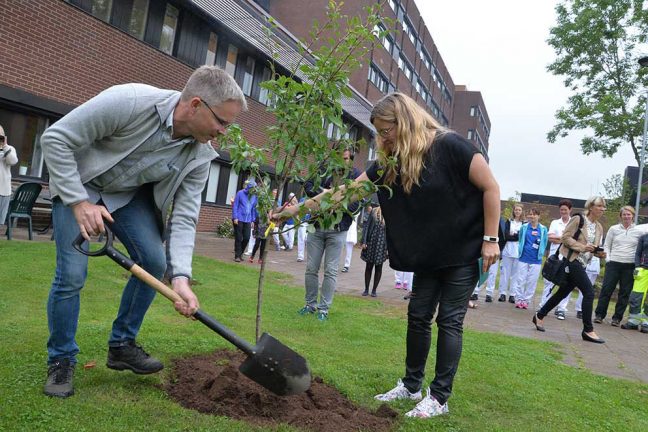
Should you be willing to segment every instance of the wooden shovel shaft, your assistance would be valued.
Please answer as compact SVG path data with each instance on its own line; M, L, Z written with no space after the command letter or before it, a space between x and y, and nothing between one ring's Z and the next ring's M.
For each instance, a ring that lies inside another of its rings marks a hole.
M254 347L247 342L236 335L232 331L212 317L199 309L192 316L217 333L248 355L254 355ZM136 264L133 264L129 270L132 274L168 299L175 304L177 302L185 302L177 293Z

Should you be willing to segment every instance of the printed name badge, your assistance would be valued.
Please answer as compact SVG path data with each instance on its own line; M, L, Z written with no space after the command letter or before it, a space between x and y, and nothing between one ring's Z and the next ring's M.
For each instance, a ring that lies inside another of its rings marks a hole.
M539 245L535 243L533 245L532 243L532 248L535 249L539 249Z

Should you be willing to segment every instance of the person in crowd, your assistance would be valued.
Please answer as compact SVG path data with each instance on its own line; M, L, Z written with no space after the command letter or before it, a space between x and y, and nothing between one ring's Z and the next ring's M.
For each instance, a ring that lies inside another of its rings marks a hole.
M348 206L349 213L344 213L340 222L332 227L324 227L314 221L315 231L309 234L306 241L307 255L307 262L305 274L305 305L299 311L299 315L317 314L317 319L321 321L329 320L329 311L336 287L340 256L346 239L347 232L351 225L353 219L351 215L360 207L357 202ZM307 180L304 184L304 190L309 197L313 197L334 186L335 176L330 175L321 182L320 187L316 189L314 179ZM347 178L353 180L359 176L359 171L353 165L353 153L346 148L342 153L342 157L349 168ZM299 205L283 209L284 214L294 215L298 211ZM319 273L321 265L324 259L324 275L320 290Z
M545 331L543 320L574 288L578 288L583 294L582 309L583 330L581 334L583 340L596 343L604 343L604 340L597 335L592 324L592 311L594 295L593 288L585 270L592 257L606 258L606 252L596 245L600 245L603 234L603 227L598 221L604 213L606 204L604 198L600 196L593 196L586 201L584 215L577 215L571 218L563 233L560 254L567 259L567 264L564 281L541 308L534 314L532 321L538 331Z
M605 238L604 248L608 258L606 263L602 286L595 311L594 323L602 323L606 316L610 299L618 283L619 289L615 310L611 320L611 325L618 327L624 315L633 285L633 274L635 267L634 258L640 236L646 233L645 225L638 227L633 223L635 212L634 208L630 206L623 206L619 213L620 223L610 227Z
M586 266L586 274L592 285L593 288L600 273L600 260L597 256L592 256L590 263ZM583 294L579 289L575 307L577 319L582 319L582 308Z
M635 254L635 259L634 284L629 299L629 316L627 322L621 325L621 329L631 330L635 330L639 329L642 333L648 333L648 301L647 297L648 287L648 234L645 234L640 237Z
M506 241L501 256L501 268L498 288L499 296L498 301L502 302L506 301L507 294L509 303L515 303L515 285L517 278L515 271L517 268L517 262L519 258L519 238L518 234L523 224L523 207L520 203L513 205L512 218L506 221L504 229L504 234Z
M550 246L549 255L554 254L561 244L561 238L565 228L571 217L572 202L568 199L562 199L559 203L559 210L560 218L553 220L549 226L548 235ZM564 320L566 316L570 296L566 296L558 305L554 313L557 319ZM544 282L543 290L540 303L541 308L551 295L554 287L553 283L543 278Z
M3 127L0 124L0 225L6 224L5 223L12 192L11 183L12 176L11 173L11 167L17 164L18 160L17 154L15 148L8 144L8 138Z
M285 247L281 245L281 241L280 230L278 226L275 226L272 230L271 237L272 235L273 242L276 251L279 251L285 248ZM272 190L273 203L277 198L278 191L276 188Z
M258 197L256 195L256 183L254 179L248 179L245 183L243 188L237 192L232 208L232 220L234 225L235 243L235 253L234 262L241 262L243 253L247 246L253 227L254 221L258 219L257 208Z
M414 272L398 271L394 271L395 281L395 289L401 289L405 290L410 291L413 283L413 278Z
M454 377L461 357L463 325L470 295L479 277L478 258L483 257L483 272L498 260L499 252L497 233L500 209L499 187L484 158L472 144L459 135L444 128L411 98L401 93L392 93L377 101L370 118L377 131L378 159L351 185L355 198L362 198L364 189L362 185L367 180L390 188L379 188L378 197L385 222L390 266L396 270L414 272L414 286L408 306L408 322L406 344L405 375L391 391L375 396L379 400L388 402L400 399L421 400L406 416L427 418L447 413ZM425 376L425 368L431 343L431 325L435 312L438 333L435 375L424 399L421 393ZM318 209L322 194L306 201L305 205L312 210ZM396 164L387 163L394 156ZM278 219L291 215L277 214Z
M348 272L350 267L352 258L353 252L354 247L357 242L357 220L358 214L353 217L352 223L347 233L344 254L345 252L344 265L341 271L343 273ZM364 231L363 236L364 238Z
M103 232L106 223L126 249L131 258L153 276L160 279L166 274L173 289L183 300L175 303L175 307L183 316L191 317L199 307L198 299L191 289L192 261L196 228L202 197L212 160L218 156L212 144L247 106L245 95L231 76L215 66L202 66L193 72L182 92L159 89L145 84L128 84L111 87L76 108L47 129L40 140L50 177L49 185L52 198L52 215L56 248L56 269L47 304L49 335L47 346L49 367L44 391L48 396L67 397L73 394L73 376L79 348L75 339L80 309L80 292L84 285L88 268L88 257L76 251L72 245L80 233L86 240ZM133 275L126 284L108 342L108 369L130 370L137 374L148 374L161 371L163 364L145 352L136 340L141 324L156 292Z
M404 300L409 300L411 297L413 282L414 272L398 271L394 271L395 279L395 289L402 289L407 292L404 296Z
M295 232L295 222L293 218L289 218L291 219L286 220L282 228L282 237L284 241L285 247L285 251L292 251L294 246ZM287 201L282 205L286 207L298 205L298 200L293 192L289 193Z
M374 273L374 280L371 294L372 298L377 296L377 288L380 282L382 274L382 267L388 256L386 240L385 223L380 207L376 206L372 211L366 223L363 228L363 234L361 258L366 264L365 269L365 288L362 294L364 296L368 296L372 273Z
M254 224L254 235L255 239L254 246L250 254L249 263L253 263L257 251L259 251L259 257L258 262L260 265L263 261L267 238L266 235L266 231L269 224L261 222L262 221L258 217Z
M528 309L529 303L533 298L539 276L541 271L542 261L548 240L547 228L539 222L540 214L538 208L531 208L527 214L529 222L522 225L519 232L518 249L519 258L516 267L517 276L515 298L515 308Z
M304 262L305 246L308 233L307 230L310 217L310 214L306 214L299 225L297 232L297 262ZM299 202L301 205L306 199L306 197L302 197Z
M485 283L484 282L481 286L478 282L470 298L469 308L476 308L476 302L479 297L479 293L484 285L486 288L486 293L485 302L489 303L493 302L493 295L499 266L499 262L495 262L488 270L488 277Z

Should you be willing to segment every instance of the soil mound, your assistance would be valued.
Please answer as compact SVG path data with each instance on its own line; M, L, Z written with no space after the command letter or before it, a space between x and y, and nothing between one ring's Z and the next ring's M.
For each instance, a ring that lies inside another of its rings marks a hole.
M330 432L363 431L386 432L392 429L397 416L396 412L384 404L374 413L365 408L357 406L340 394L335 388L323 383L321 378L315 377L310 389L303 394L283 397L277 396L238 372L238 366L247 358L242 353L225 350L219 350L211 354L175 360L170 381L166 386L166 390L170 396L184 407L205 413L230 417L245 421L255 425L270 426L284 423L305 431Z

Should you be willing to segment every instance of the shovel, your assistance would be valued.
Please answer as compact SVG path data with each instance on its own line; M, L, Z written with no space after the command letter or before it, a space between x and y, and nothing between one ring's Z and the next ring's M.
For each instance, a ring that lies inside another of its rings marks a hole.
M298 354L267 333L263 333L255 347L251 345L208 314L199 309L192 316L217 333L245 353L248 357L239 367L240 372L277 395L283 396L302 393L310 388L311 376L306 360ZM173 302L183 301L179 295L160 281L151 275L129 258L113 247L113 232L105 225L105 243L101 249L94 251L84 250L82 246L85 240L80 234L73 243L73 247L78 251L87 256L99 256L106 255L148 285Z

